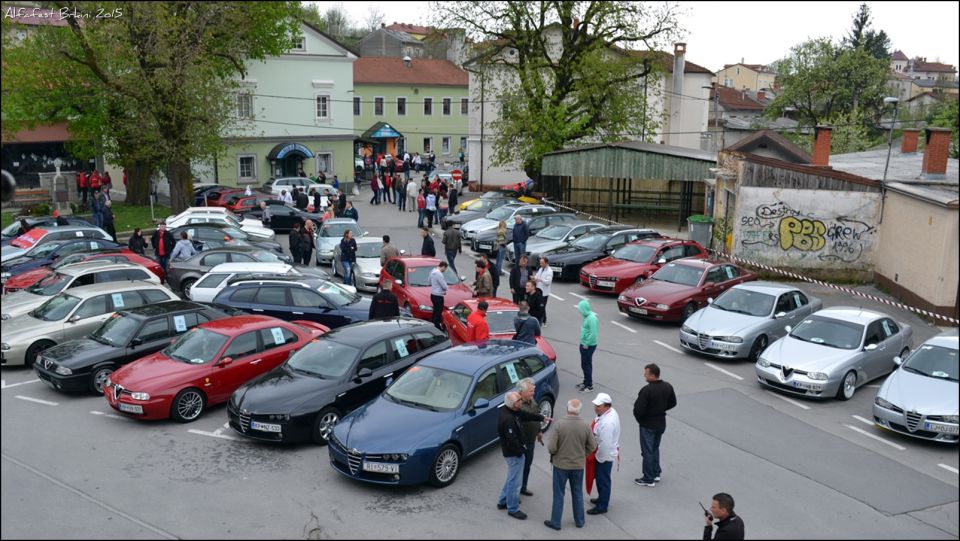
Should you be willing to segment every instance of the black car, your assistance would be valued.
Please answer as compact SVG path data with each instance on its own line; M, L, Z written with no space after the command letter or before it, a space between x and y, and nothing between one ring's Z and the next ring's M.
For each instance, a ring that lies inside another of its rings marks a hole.
M297 276L237 282L227 286L214 298L214 305L238 309L255 314L276 317L285 321L300 320L307 320L322 324L332 329L369 319L370 300L327 280Z
M579 280L580 269L585 265L608 256L617 248L631 241L652 238L662 238L661 234L655 230L649 229L630 228L626 226L607 226L593 231L578 238L569 245L544 252L540 255L547 257L549 266L553 269L555 279L570 280Z
M283 203L277 200L270 200L267 205L268 210L271 216L270 228L278 232L291 230L294 223L303 223L307 220L313 221L315 226L319 226L322 222L322 214L308 212L297 208L292 205ZM254 218L262 221L262 210L258 208L243 212L244 217L249 218ZM313 200L311 196L311 205Z
M398 376L423 357L451 347L451 343L445 334L428 322L410 318L390 318L370 321L347 326L331 331L304 346L279 367L237 389L228 402L229 425L243 436L273 442L310 442L325 444L330 431L343 415L375 398Z
M13 222L0 231L0 243L4 246L23 233L20 222L22 218L15 218ZM30 228L38 227L44 229L49 229L57 227L57 218L52 216L45 216L41 217L22 217L27 223ZM91 226L90 221L77 217L65 217L68 225L75 226Z
M528 225L530 237L543 229L551 225L574 222L578 220L576 214L572 213L550 213L531 217L524 220ZM471 239L471 248L474 252L479 253L495 254L493 248L496 238L496 229L479 232ZM507 243L512 242L513 228L515 224L515 220L511 220L506 223L507 229Z
M191 224L178 227L171 231L175 239L179 239L181 232L187 232L189 238L198 252L208 249L250 245L274 251L282 254L283 250L280 244L274 241L258 240L253 238L246 232L241 229L222 223L209 222L201 224Z
M44 244L22 257L5 262L0 269L3 278L53 264L65 256L76 253L88 253L106 249L120 249L121 245L110 240L86 238L84 239L58 240Z
M34 365L38 378L60 391L90 392L102 395L106 379L119 367L160 350L170 343L170 339L186 332L201 323L229 316L234 314L210 306L186 301L167 301L117 312L88 337L69 341L44 350Z
M479 207L469 210L462 210L455 214L446 216L444 222L452 225L455 227L459 227L466 223L475 219L483 218L488 213L504 205L514 203L520 203L517 199L505 197L480 197Z

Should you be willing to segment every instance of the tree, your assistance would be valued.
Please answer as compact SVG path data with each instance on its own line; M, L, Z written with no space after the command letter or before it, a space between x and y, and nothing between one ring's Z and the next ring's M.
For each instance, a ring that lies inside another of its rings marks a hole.
M960 157L960 149L958 149L958 134L960 134L960 108L958 108L958 100L948 95L945 100L933 108L930 114L929 122L931 126L938 127L949 128L952 130L950 150L951 159Z
M325 23L326 31L335 37L339 38L351 32L351 23L349 17L341 3L336 3L328 8L324 14L323 17Z
M542 155L585 140L622 140L625 134L652 133L659 120L639 84L645 79L658 79L664 57L650 52L668 43L678 30L674 5L654 6L639 2L565 1L557 2L534 2L460 1L432 3L435 27L442 28L463 28L476 45L470 65L496 88L482 100L498 102L500 113L489 125L496 133L493 162L499 165L520 164L531 178L538 179Z
M858 12L855 14L850 32L843 43L852 49L863 49L875 58L889 61L891 56L890 49L890 39L882 29L878 32L871 29L870 12L868 5L864 3L860 5Z
M373 31L380 27L384 20L384 14L378 3L369 3L367 14L364 20L365 29L369 31Z

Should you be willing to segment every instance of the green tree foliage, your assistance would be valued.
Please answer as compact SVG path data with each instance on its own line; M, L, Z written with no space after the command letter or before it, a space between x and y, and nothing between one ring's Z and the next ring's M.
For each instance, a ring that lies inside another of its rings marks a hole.
M952 130L950 151L950 157L955 158L960 157L960 149L958 149L958 140L960 140L958 133L960 129L960 108L958 108L958 100L949 96L944 102L932 109L929 119L929 125L936 127L949 128Z
M476 71L490 90L482 99L499 103L500 114L488 124L496 133L493 161L499 165L520 163L531 178L538 178L542 155L579 142L595 140L622 140L625 135L654 132L660 118L647 103L658 86L665 57L651 52L666 45L677 33L675 6L654 6L641 2L572 1L534 2L458 1L432 3L437 27L465 29L467 36L477 44L467 68ZM649 84L649 93L642 91L645 78Z
M844 44L852 49L863 49L875 58L889 61L891 56L890 47L890 40L884 30L875 31L871 28L872 24L870 20L870 9L866 3L860 5L859 10L854 16L850 32L844 39Z

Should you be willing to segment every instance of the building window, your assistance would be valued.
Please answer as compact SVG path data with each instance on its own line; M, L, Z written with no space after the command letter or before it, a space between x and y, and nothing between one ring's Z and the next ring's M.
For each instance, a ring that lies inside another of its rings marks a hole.
M424 137L423 140L423 152L426 153L430 152L432 148L432 138L430 137Z
M238 183L252 183L256 182L256 155L238 155Z
M296 51L301 52L305 51L305 36L298 36L293 38L292 45L292 51Z
M406 97L397 97L397 116L406 116Z
M423 113L426 117L432 115L432 97L423 97Z
M463 115L468 115L468 98L465 97L460 99L460 114Z
M237 93L237 116L242 119L253 119L253 95L246 93Z
M329 152L318 152L316 155L316 166L318 175L321 171L326 174L333 174L333 154Z
M383 116L384 112L384 97L374 97L374 116Z
M451 98L442 98L442 114L445 116L451 116L452 102Z
M326 120L330 118L330 95L316 95L316 118Z
M467 137L462 135L459 139L460 143L459 145L460 151L466 152L467 148Z
M442 137L442 154L448 155L450 152L451 137L447 136L443 136L445 137Z
M354 116L361 116L361 97L357 96L353 96L353 112Z

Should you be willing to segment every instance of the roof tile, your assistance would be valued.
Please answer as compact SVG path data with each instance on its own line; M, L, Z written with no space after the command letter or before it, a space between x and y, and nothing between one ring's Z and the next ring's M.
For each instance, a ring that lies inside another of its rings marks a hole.
M468 87L468 73L447 60L419 59L414 59L408 69L401 58L389 57L361 57L354 62L354 84L406 84L420 86L457 86Z

